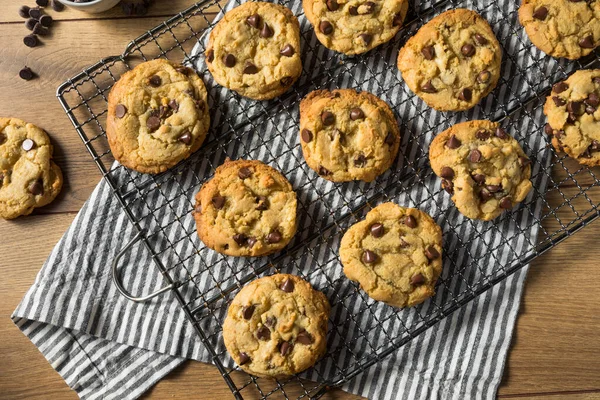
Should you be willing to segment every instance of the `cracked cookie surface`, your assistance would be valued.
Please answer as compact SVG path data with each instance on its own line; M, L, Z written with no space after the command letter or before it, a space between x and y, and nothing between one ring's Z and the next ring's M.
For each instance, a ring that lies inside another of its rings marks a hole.
M559 151L563 151L583 165L594 166L600 165L600 70L578 70L565 81L554 84L551 94L547 97L543 112L547 116L548 122L544 131L551 137L553 146Z
M560 58L577 59L591 53L600 43L600 1L594 0L523 0L519 9L519 20L533 44L549 56Z
M108 98L107 137L112 153L116 160L128 168L144 173L157 174L174 166L200 148L206 136L210 123L207 100L207 94L204 84L194 70L162 59L158 59L140 64L132 70L125 73L113 87Z
M325 179L336 182L359 180L370 182L389 168L397 155L400 141L400 131L392 110L384 101L368 92L357 92L351 89L330 90L318 90L310 93L300 102L300 140L304 157L309 167Z
M411 90L431 107L441 111L462 111L472 108L494 89L500 76L502 50L488 22L475 12L467 9L454 9L437 16L420 28L418 32L408 40L399 53L397 63L403 79Z
M402 26L408 7L408 0L386 0L376 1L354 0L303 0L303 8L307 18L313 26L317 39L327 48L349 55L364 53L392 39Z
M241 369L253 375L270 378L284 377L298 373L312 366L326 351L326 337L330 306L324 294L312 288L310 284L297 276L285 274L277 274L258 279L246 285L235 297L229 307L223 326L223 339L228 352Z
M340 255L345 275L351 280L358 282L363 290L372 298L396 307L404 307L413 306L422 302L434 294L435 284L442 270L442 230L428 214L413 208L405 208L393 203L384 203L369 211L364 219L350 227L341 240Z
M476 120L457 124L437 135L430 145L429 158L431 166L436 175L442 178L442 187L448 192L459 211L468 218L488 221L497 217L505 210L512 209L514 205L524 200L532 187L531 180L531 163L516 140L509 135L496 123L483 120Z
M208 247L220 253L233 256L261 256L277 252L287 245L296 232L296 217L297 199L291 185L282 174L273 168L257 160L244 160L228 161L218 167L213 178L204 184L196 196L196 205L195 218L199 237Z
M28 215L36 208L46 205L56 198L62 187L63 179L61 170L52 160L53 147L47 134L37 126L15 118L0 118L0 217L7 219L13 219L22 215Z
M256 100L266 100L279 96L289 89L302 73L302 66L298 20L289 9L281 5L263 2L247 2L227 12L211 31L205 55L208 68L214 78L220 85L235 91L241 95Z

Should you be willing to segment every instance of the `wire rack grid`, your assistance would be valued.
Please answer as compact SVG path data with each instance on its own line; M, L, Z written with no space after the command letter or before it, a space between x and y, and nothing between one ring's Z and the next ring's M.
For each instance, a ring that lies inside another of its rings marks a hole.
M163 289L174 294L236 399L248 393L264 398L272 396L318 398L330 387L342 385L405 345L418 335L515 272L599 216L600 181L596 172L554 152L543 132L542 106L550 85L567 77L572 71L596 65L597 52L578 62L562 62L545 56L530 44L518 24L516 5L506 6L501 2L448 0L412 4L404 27L394 40L364 55L349 58L326 49L318 43L297 1L282 1L300 18L304 70L301 78L291 90L279 98L265 102L253 102L215 84L203 64L204 38L217 14L223 12L224 2L203 0L132 41L121 55L106 58L61 85L56 94L81 138L138 233L119 257L139 240L147 248L168 285ZM194 66L208 87L212 126L205 144L196 154L165 173L153 176L136 173L113 162L104 131L108 92L119 76L142 61L162 57ZM286 272L300 275L326 294L332 305L327 354L307 373L282 380L272 381L235 373L237 369L222 344L221 327L227 305L238 289L254 278L275 272ZM374 301L342 275L337 251L341 234L374 206L388 200L426 210L444 230L444 270L432 299L412 309L398 310ZM279 169L293 184L299 198L298 233L286 250L272 256L253 259L236 259L211 252L198 240L192 215L195 193L227 157L259 159ZM462 5L476 10L489 20L504 50L502 76L497 88L478 106L465 113L439 113L430 109L406 88L394 66L398 48L422 25L439 13ZM402 133L401 153L393 167L374 182L335 184L321 179L304 164L298 140L298 102L313 89L351 87L370 91L388 102L396 114ZM488 223L470 220L457 213L427 163L427 149L433 135L459 121L477 118L498 121L518 139L533 163L533 193L517 208Z

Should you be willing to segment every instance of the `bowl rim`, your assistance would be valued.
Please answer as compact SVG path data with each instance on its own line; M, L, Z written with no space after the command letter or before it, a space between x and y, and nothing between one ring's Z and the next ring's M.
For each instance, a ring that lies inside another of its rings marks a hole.
M102 2L106 0L93 0L83 3L77 3L72 0L58 0L61 2L67 5L77 7L85 7L102 3Z

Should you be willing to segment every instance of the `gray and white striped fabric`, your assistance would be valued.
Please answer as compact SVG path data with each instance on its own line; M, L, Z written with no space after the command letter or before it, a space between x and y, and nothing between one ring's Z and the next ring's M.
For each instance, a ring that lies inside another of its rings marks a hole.
M211 93L212 130L207 144L172 176L141 195L143 200L128 205L152 239L152 249L177 279L194 276L196 285L183 295L202 300L215 292L215 282L234 282L247 266L241 261L218 255L204 248L196 236L190 200L202 182L226 156L256 158L281 169L297 190L303 214L295 244L306 241L306 246L278 260L281 271L300 274L328 296L332 304L329 348L342 348L303 376L315 379L333 379L360 356L368 356L373 349L383 349L390 339L407 334L407 326L447 305L449 298L464 294L465 287L476 286L532 250L537 238L537 221L541 211L551 153L540 130L544 119L538 101L511 115L504 125L521 143L533 162L534 190L522 206L491 223L464 220L439 187L439 181L427 171L426 150L434 134L460 120L482 118L499 119L570 69L533 50L518 26L514 0L443 1L409 25L396 40L360 58L336 58L319 44L302 13L300 1L285 2L301 20L305 72L298 85L298 93L271 110L235 96L212 83L209 74L202 75ZM12 318L82 399L135 399L187 358L210 363L211 358L171 293L144 304L132 303L119 295L111 281L110 264L121 247L134 237L134 229L105 181L100 183L51 254ZM342 386L345 390L371 398L384 399L435 399L493 398L500 382L526 275L526 267L473 301L372 368ZM382 191L375 202L390 201L427 210L444 229L445 269L436 296L422 306L398 313L365 297L344 279L336 253L341 232L360 216L341 217ZM465 114L441 114L427 108L401 83L394 65L398 47L426 20L445 9L460 6L476 9L489 20L505 50L503 74L499 87L475 109ZM318 179L301 161L297 131L297 99L312 89L348 87L371 91L391 104L403 129L402 153L394 167L372 184L358 183L338 185ZM123 258L123 280L133 293L150 293L165 284L148 251L141 246ZM223 304L202 325L209 332L218 332L227 306ZM225 352L218 334L213 344L226 367L234 366ZM116 166L112 178L117 182L131 182L132 173ZM422 11L431 5L417 1L413 9ZM229 141L234 126L244 127ZM198 71L206 71L200 59L195 66ZM316 240L310 235L328 227ZM417 176L398 182L400 176ZM203 51L203 41L193 51ZM261 115L275 113L268 121ZM357 331L370 333L362 338Z

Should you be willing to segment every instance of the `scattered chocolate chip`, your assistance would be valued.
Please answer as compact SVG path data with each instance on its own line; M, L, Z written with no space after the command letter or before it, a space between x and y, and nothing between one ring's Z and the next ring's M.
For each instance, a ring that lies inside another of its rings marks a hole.
M28 188L29 192L35 196L40 195L42 195L44 192L43 184L41 180L36 180L30 184Z
M290 44L286 44L280 51L280 54L284 56L289 57L293 56L295 54L295 50L294 49Z
M471 176L474 181L478 184L481 185L485 183L486 177L484 174L472 174Z
M20 7L18 11L20 17L25 18L29 18L29 15L30 7L24 5Z
M390 146L391 146L395 143L395 139L394 135L390 132L388 132L384 141L384 142Z
M29 139L25 139L22 143L21 147L22 147L23 150L28 151L32 150L34 148L35 144L35 143L33 140Z
M327 176L332 174L331 172L324 167L322 166L320 166L318 170L318 174L322 176Z
M336 11L339 9L339 5L336 0L327 0L326 3L327 7L329 11Z
M457 139L455 135L452 135L446 143L446 146L451 149L456 149L461 146L461 143L459 139Z
M254 28L258 29L260 25L261 21L261 17L257 14L254 14L247 17L246 22L248 25Z
M32 34L28 35L23 38L23 43L28 47L34 47L38 45L38 39L36 35Z
M434 46L430 45L423 48L422 47L421 53L426 60L433 60L435 57L435 51Z
M248 61L246 61L243 71L244 74L255 74L258 72L258 68L252 62Z
M477 139L481 140L485 140L489 139L490 136L490 132L487 130L485 129L481 129L477 131L475 135Z
M425 250L425 254L428 259L431 260L437 259L440 255L440 254L434 246L430 245Z
M293 347L289 342L284 341L284 342L281 343L279 348L281 356L285 356L291 352Z
M496 193L502 190L502 185L487 185L485 188L491 193Z
M358 7L356 6L351 6L349 9L349 14L353 16L359 15L358 14Z
M557 107L561 107L565 105L566 103L566 101L561 98L560 98L557 96L553 96L552 99Z
M323 111L321 115L321 120L323 124L323 125L328 126L333 125L335 122L335 116L332 112L328 111Z
M472 90L468 88L465 88L459 93L458 98L463 101L471 101L472 97Z
M216 209L222 209L225 203L225 198L222 196L216 196L212 198L211 201L213 205Z
M256 203L258 203L256 210L262 211L267 210L269 205L268 203L268 199L264 196L258 196L256 199Z
M115 116L120 119L121 118L123 118L126 114L128 110L127 111L127 107L121 104L118 104L115 108Z
M442 189L444 190L451 195L455 194L454 193L454 186L453 182L445 179L442 179L441 184Z
M273 244L278 243L282 240L282 234L277 230L273 230L275 231L270 232L267 237L267 241L269 244Z
M350 119L354 121L354 120L363 119L364 117L365 116L363 111L359 108L352 108L350 112Z
M138 3L134 5L135 13L136 15L141 16L146 15L148 10L146 5L143 1L142 3Z
M214 51L213 49L209 49L206 53L206 59L208 62L212 62L214 59Z
M294 288L294 283L292 279L288 279L285 281L280 285L280 289L284 291L285 292L289 293L293 292Z
M536 19L541 20L545 20L548 14L548 9L545 7L544 6L537 8L533 13L533 17Z
M474 149L470 152L469 157L469 161L473 163L477 163L481 161L482 155L480 151L476 149Z
M403 13L398 13L394 15L392 23L392 26L397 27L401 26L403 22L404 18L402 14Z
M310 334L304 330L303 330L299 332L296 338L296 342L306 345L309 345L313 343L313 340Z
M230 68L234 67L236 63L236 59L234 55L230 54L224 55L222 61L226 67Z
M135 11L135 5L132 3L126 2L122 2L121 5L122 10L125 15L128 16L133 16Z
M495 132L495 136L499 138L504 140L508 138L509 137L507 133L500 127L498 127Z
M488 39L481 35L482 34L476 33L474 36L474 37L478 44L483 45L485 45L489 43Z
M362 39L366 46L369 46L372 41L373 37L371 34L365 33L363 33L358 36Z
M454 179L455 174L454 170L450 167L446 166L442 168L440 175L442 178L450 180Z
M365 250L363 253L361 258L364 263L366 264L370 264L375 263L378 259L378 257L373 251L369 250Z
M29 80L33 79L35 76L35 75L32 70L28 67L24 67L24 68L20 70L19 74L20 78L28 81Z
M490 200L493 196L487 189L483 188L480 192L479 194L481 201L485 203L486 202Z
M162 80L158 75L154 75L150 77L148 81L149 85L156 88L157 87L158 87L162 84Z
M307 129L303 129L301 132L301 139L306 143L308 143L312 141L313 137L313 135L311 131Z
M161 125L161 121L159 117L157 116L151 115L147 120L147 124L146 124L149 131L152 132L156 131L160 126Z
M404 218L403 223L410 228L414 228L413 229L417 227L417 223L416 219L412 216L410 215L408 215Z
M579 40L579 46L583 48L589 49L593 49L595 46L593 35L589 35Z
M188 131L187 131L181 135L178 139L181 142L186 145L189 145L192 141L192 136L190 132Z
M491 73L487 70L484 70L478 74L477 80L478 82L483 84L488 83L491 77Z
M270 340L271 336L271 332L268 327L267 327L263 325L263 326L258 329L256 333L256 335L257 339L262 340Z
M421 90L426 93L436 93L437 91L437 90L433 85L431 81L431 79L421 86Z
M26 28L31 31L33 31L34 27L36 26L37 22L35 19L31 18L29 18L25 23Z
M370 226L370 233L373 237L378 238L382 237L384 234L384 228L383 224L379 223L375 223Z
M554 84L552 88L552 91L558 94L563 92L567 90L569 87L567 83L565 82L559 82L555 84Z
M245 234L241 233L237 234L236 234L232 237L236 244L241 247L245 247L247 244L248 238Z
M43 27L40 23L36 23L32 31L33 34L41 36L46 36L49 32L49 30L48 29Z
M513 206L511 199L508 196L501 199L499 204L501 208L506 209L511 209Z
M39 23L43 26L47 28L51 26L53 22L53 20L51 16L47 15L44 15L40 17Z
M265 38L269 38L273 36L274 34L273 30L271 29L267 23L264 23L262 28L259 33L260 37Z
M239 365L243 365L249 362L250 360L250 358L247 353L243 352L240 352L239 355L239 360L240 358Z
M319 29L321 32L322 33L326 35L330 35L333 31L333 26L330 22L326 21L321 21L319 25Z
M425 283L425 279L423 275L421 273L417 273L417 274L411 277L411 284L415 286L421 285L421 284Z
M475 47L471 44L466 44L461 47L461 53L466 57L470 57L474 55L475 53Z
M579 101L571 101L567 103L567 111L575 115L580 115L584 113L583 103Z
M42 14L42 13L41 9L37 7L33 8L32 7L29 11L29 16L34 19L38 21Z
M255 306L253 305L249 305L251 306L247 306L243 307L243 318L247 320L251 319L255 309Z

